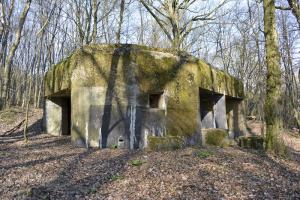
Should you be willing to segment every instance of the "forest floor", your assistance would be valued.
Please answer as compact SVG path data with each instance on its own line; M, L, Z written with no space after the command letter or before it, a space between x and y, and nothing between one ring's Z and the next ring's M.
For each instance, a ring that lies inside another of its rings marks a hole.
M54 137L42 133L41 124L42 110L31 110L29 132L29 143L23 143L22 127L11 133L6 132L21 122L24 117L24 111L16 108L10 112L0 112L0 199L132 199L300 199L300 152L298 148L300 137L295 134L285 133L288 138L296 144L291 147L293 153L287 158L281 158L254 150L248 150L237 147L219 148L215 147L197 148L192 147L174 151L153 152L149 151L133 151L113 149L87 149L73 147L70 143L70 137ZM257 128L255 122L251 122L247 125L253 129Z

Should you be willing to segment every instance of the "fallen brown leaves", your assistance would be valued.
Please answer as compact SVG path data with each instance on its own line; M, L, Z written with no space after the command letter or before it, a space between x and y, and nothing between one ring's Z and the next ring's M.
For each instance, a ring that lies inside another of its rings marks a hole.
M296 159L283 159L259 152L237 148L207 148L203 149L195 148L190 148L174 151L155 152L106 149L102 150L78 148L71 146L69 137L54 137L44 134L34 134L35 128L32 132L29 143L25 144L20 140L6 140L0 137L0 199L300 199L300 162ZM41 126L32 122L32 127Z

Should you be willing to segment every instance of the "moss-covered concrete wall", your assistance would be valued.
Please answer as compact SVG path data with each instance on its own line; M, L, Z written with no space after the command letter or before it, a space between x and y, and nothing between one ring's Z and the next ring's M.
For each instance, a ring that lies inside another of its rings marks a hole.
M108 63L97 69L90 69L91 71L95 70L102 74L103 78L108 77L107 70L110 70L111 62L106 56L108 55L112 56L115 51L124 51L133 58L135 58L137 63L142 64L141 67L144 65L148 66L149 61L155 67L144 69L138 73L138 76L146 76L140 84L143 85L143 89L151 89L151 86L157 88L153 83L158 83L158 86L162 86L164 81L159 80L176 75L177 70L183 67L178 67L179 61L184 62L185 66L191 65L195 68L196 76L192 78L191 73L187 80L191 80L194 79L199 87L221 93L222 95L224 92L229 96L243 98L244 96L242 82L226 73L212 67L200 59L181 53L183 56L179 56L170 50L146 47L147 46L129 45L123 45L119 47L116 45L91 45L80 48L67 58L51 68L45 75L45 96L49 96L66 89L70 89L71 83L71 77L75 69L79 66L78 64L86 64L85 67L90 68L99 62ZM95 82L96 76L86 77L79 77L82 75L87 76L82 70L78 69L77 77L86 79L84 85L91 85ZM77 80L75 76L73 80Z
M91 45L80 48L65 60L50 69L45 76L45 97L54 96L66 91L71 91L72 113L72 141L79 146L96 146L107 147L117 144L120 138L125 139L125 146L131 148L148 146L147 136L175 136L183 139L188 143L196 143L200 138L199 87L233 97L243 98L243 86L241 82L225 73L211 67L203 61L183 53L175 54L169 51L133 45ZM158 109L149 109L149 94L162 92L166 107Z

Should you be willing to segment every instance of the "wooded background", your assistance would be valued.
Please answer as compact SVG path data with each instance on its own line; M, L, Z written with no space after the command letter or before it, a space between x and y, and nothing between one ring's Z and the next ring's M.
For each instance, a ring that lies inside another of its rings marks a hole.
M37 108L42 107L43 101L43 77L46 71L53 65L69 55L76 49L83 45L94 43L131 43L186 51L195 56L202 58L213 65L244 81L246 98L245 103L247 115L254 115L263 121L266 109L264 105L275 108L284 122L283 126L287 128L297 127L299 120L300 34L300 0L285 0L281 1L267 0L263 1L253 0L119 0L0 0L0 40L1 44L0 53L0 107L5 108L15 105L25 107L31 104ZM266 86L267 77L273 77L267 63L268 59L278 64L279 70L275 73L279 87L275 88L276 104L265 104L266 88L272 88ZM268 49L276 50L270 53L279 52L278 56L272 57L266 55L267 43L272 46ZM275 23L276 27L272 25L272 19ZM268 35L269 31L273 33Z

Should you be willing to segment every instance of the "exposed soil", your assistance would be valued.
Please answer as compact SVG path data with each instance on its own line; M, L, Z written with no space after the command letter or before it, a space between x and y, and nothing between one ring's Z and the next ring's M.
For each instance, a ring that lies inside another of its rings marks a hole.
M211 147L207 148L187 148L180 150L159 152L133 151L110 149L87 149L73 147L70 143L70 136L56 137L41 133L41 121L42 111L33 109L30 120L29 143L23 143L22 128L8 135L2 134L13 127L6 128L5 124L0 124L0 199L300 199L300 164L297 152L287 159L280 158L257 151L242 149L238 147L220 148Z

